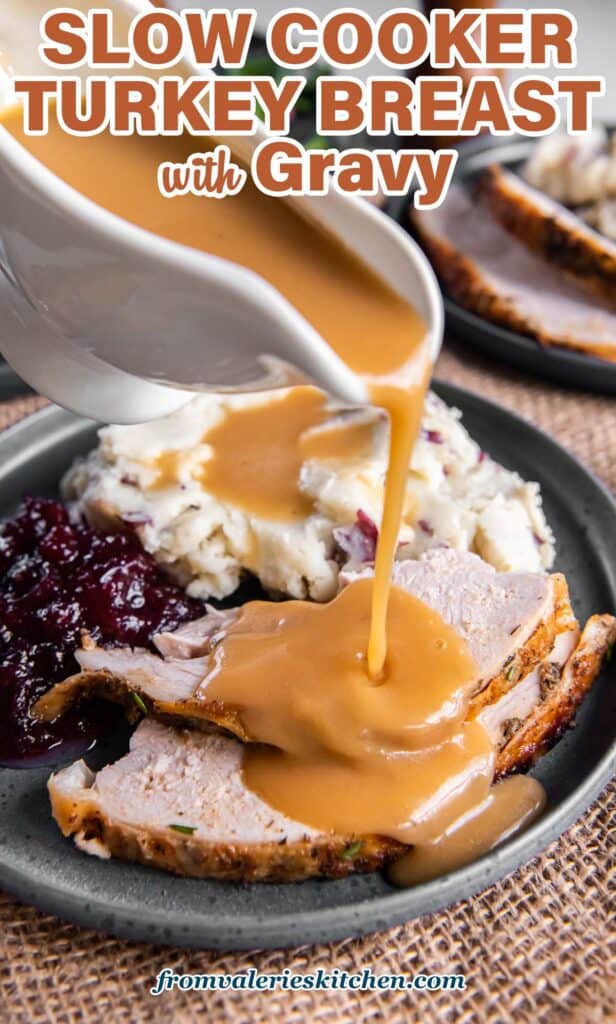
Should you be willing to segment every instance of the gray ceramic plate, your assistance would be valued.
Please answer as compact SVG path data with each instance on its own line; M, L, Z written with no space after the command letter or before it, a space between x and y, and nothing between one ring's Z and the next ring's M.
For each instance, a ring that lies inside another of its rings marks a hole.
M579 714L578 724L541 763L537 771L549 794L549 811L527 833L459 872L404 892L391 889L380 875L351 878L343 881L243 887L236 885L177 878L155 870L116 861L102 862L80 853L60 835L50 815L45 786L47 771L0 771L0 887L24 901L76 923L134 939L210 948L269 948L344 938L390 926L472 895L532 858L586 809L613 772L616 758L616 704L613 669L611 683L604 672ZM616 607L616 505L600 484L561 447L520 419L482 399L451 386L437 387L443 398L462 409L468 430L492 456L542 484L547 513L558 538L557 567L567 573L579 618ZM54 495L59 476L75 456L92 448L96 434L93 425L55 408L47 409L0 436L0 515L10 514L23 493Z
M491 322L465 309L450 297L444 296L447 328L467 343L487 355L561 384L616 395L616 364L565 348L543 347L534 339ZM527 159L536 142L525 138L512 139L483 136L463 143L454 176L455 181L470 186L481 171L494 162L498 162L516 171ZM409 198L391 200L386 211L408 231L409 227L408 215Z

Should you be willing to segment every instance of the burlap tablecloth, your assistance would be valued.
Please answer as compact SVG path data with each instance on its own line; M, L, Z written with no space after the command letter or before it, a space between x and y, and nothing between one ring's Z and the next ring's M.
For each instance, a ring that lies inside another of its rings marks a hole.
M275 1022L333 1024L340 1022L458 1022L468 1024L504 1024L510 1022L598 1024L616 1020L616 949L614 892L616 788L613 784L578 823L534 862L478 896L442 912L372 937L287 951L237 954L186 951L128 943L67 925L0 895L0 945L2 949L0 1021L64 1024L105 1021L115 1024L164 1024L208 1019L209 1024ZM556 436L616 491L616 400L563 390L520 375L450 344L440 359L438 375L501 402ZM155 999L147 993L158 971L166 965L178 972L240 971L252 966L266 972L337 967L348 972L366 967L389 972L466 973L467 991L448 993L310 992L296 993L170 993ZM37 398L0 405L0 428L41 404Z

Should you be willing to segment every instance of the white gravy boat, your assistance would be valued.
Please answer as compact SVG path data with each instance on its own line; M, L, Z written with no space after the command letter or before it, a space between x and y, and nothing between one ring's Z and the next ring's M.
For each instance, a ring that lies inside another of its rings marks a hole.
M196 389L238 391L280 386L284 381L279 362L290 364L347 403L367 402L366 388L294 307L264 279L236 264L169 241L129 223L99 207L47 170L0 126L0 266L7 280L0 294L4 307L0 321L0 351L27 383L56 402L86 416L116 422L137 422L163 415L187 403ZM437 282L422 251L401 229L368 202L332 191L328 196L290 200L356 252L416 307L427 324L433 359L438 355L443 329L443 306ZM10 74L49 73L38 57L39 21L50 7L46 0L2 0L0 19L0 107L12 102ZM118 25L117 43L123 42L130 19L139 11L151 9L149 0L108 0ZM233 150L246 159L265 134L234 140ZM208 74L203 68L184 60L173 73ZM83 0L72 0L71 6L87 11L93 5Z

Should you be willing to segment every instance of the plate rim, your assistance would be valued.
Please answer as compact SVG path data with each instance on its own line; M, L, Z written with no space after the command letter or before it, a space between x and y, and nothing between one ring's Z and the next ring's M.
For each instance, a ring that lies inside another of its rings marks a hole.
M228 918L222 910L212 916L205 905L180 924L177 918L170 920L162 902L156 908L140 904L137 897L123 896L121 905L109 902L105 895L74 891L69 884L38 878L26 867L7 863L0 845L0 887L8 894L41 910L80 927L90 928L133 941L216 950L278 949L355 937L394 927L427 913L437 913L451 905L471 897L530 862L579 818L589 807L616 771L616 733L602 758L567 797L520 836L457 871L410 890L402 890L362 899L344 906L326 907L297 913L292 910L261 917L251 913ZM516 428L547 439L565 460L575 464L599 493L616 520L616 498L598 476L553 437L513 411L473 391L435 378L431 385L449 404L488 408L488 414L513 420ZM21 433L47 419L74 422L76 417L52 404L27 416L1 433L2 443L18 444ZM616 588L616 560L609 560L610 582ZM173 884L177 877L168 875L169 884Z

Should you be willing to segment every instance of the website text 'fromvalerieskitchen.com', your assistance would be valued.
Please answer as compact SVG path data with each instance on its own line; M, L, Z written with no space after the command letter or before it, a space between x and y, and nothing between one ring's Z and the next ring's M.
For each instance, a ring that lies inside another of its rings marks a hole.
M321 969L306 973L292 972L288 968L279 973L262 973L253 968L236 973L177 974L169 968L163 968L150 991L152 995L157 996L174 989L185 991L215 991L236 990L273 991L277 990L298 991L321 990L390 991L413 990L417 991L466 990L466 979L464 974L376 974L370 969L352 972L335 969L328 971Z

